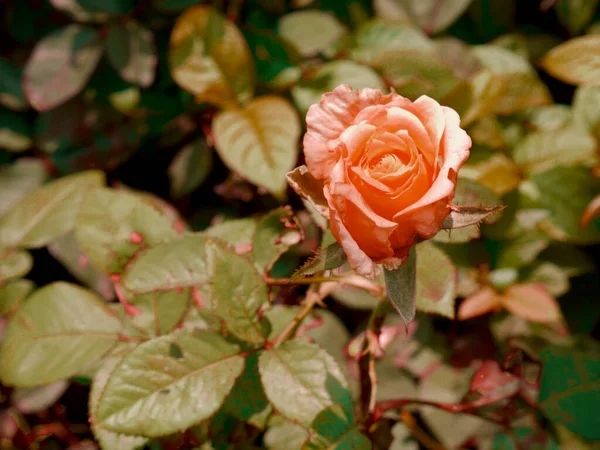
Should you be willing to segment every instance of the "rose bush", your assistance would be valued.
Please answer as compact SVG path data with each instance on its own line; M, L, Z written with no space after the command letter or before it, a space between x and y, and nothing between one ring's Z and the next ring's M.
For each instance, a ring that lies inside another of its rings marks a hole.
M307 132L304 138L304 151L309 171L315 178L324 182L323 190L329 209L328 217L331 231L346 252L351 267L361 275L373 277L378 273L377 263L396 268L406 260L409 248L420 240L431 238L441 230L443 221L450 214L450 204L455 192L458 170L469 157L471 139L461 127L459 115L452 109L441 105L430 97L422 96L413 102L395 93L384 95L379 90L366 88L354 91L346 84L322 96L320 103L310 107L306 118Z

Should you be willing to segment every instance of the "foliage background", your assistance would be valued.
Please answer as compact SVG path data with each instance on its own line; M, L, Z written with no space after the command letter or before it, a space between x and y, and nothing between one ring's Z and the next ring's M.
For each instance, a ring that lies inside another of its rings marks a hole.
M598 152L600 126L600 49L598 0L290 0L237 0L206 2L193 0L31 0L1 3L0 78L0 326L5 336L0 355L2 448L95 449L98 441L111 450L138 448L345 448L439 449L596 448L599 439L598 258L600 224L586 208L600 192ZM324 93L341 83L396 91L413 99L424 93L458 110L474 142L471 159L461 173L457 203L508 206L503 213L478 227L446 232L419 246L417 318L405 333L395 312L376 307L382 287L337 269L344 282L313 287L278 285L273 279L290 277L329 237L318 218L287 186L285 174L302 162L300 140L306 109ZM198 386L185 386L137 412L127 390L162 372L201 369L220 353L232 356L229 372L204 374L206 383L231 380L220 399L198 411L183 398L196 398ZM307 316L286 348L291 375L307 374L315 384L317 403L297 404L292 401L306 394L282 375L272 347L301 306L323 299L326 303ZM381 417L363 401L365 375L361 347L378 375L377 392L367 389L381 408L388 401L417 398L438 403L437 408L399 402ZM505 293L490 314L458 321L464 299L481 292ZM150 354L141 367L115 366L142 341ZM541 282L544 295L518 295L519 288ZM379 348L365 347L365 327L379 335ZM184 258L191 280L172 267ZM448 405L462 403L466 414L454 414ZM153 413L173 419L152 423ZM186 241L183 231L199 232ZM160 370L148 363L160 357ZM240 318L240 307L254 314ZM203 355L189 363L187 354ZM113 336L106 343L97 333Z

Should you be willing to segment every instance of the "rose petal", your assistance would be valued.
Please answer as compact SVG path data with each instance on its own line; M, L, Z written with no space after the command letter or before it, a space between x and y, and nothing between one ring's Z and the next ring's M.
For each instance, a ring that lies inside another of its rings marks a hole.
M356 125L353 125L348 128L341 134L339 139L344 145L347 154L342 156L347 157L352 163L356 163L360 157L364 152L366 143L372 136L376 129L375 126L368 124L360 124Z
M423 95L413 103L415 110L414 112L423 124L429 136L432 147L435 149L433 161L428 160L434 169L434 176L437 175L442 164L437 163L439 154L441 140L446 126L446 118L443 109L439 103L430 97Z
M476 293L468 297L460 304L457 316L459 320L467 320L474 317L482 315L500 308L501 306L501 300L499 295L490 287L485 287Z

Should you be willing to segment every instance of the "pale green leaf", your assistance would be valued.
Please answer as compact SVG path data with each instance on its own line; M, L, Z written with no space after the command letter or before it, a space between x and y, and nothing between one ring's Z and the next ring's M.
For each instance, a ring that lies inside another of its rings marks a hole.
M391 429L391 433L393 437L393 441L391 442L389 450L419 450L419 445L417 441L411 439L411 432L405 423L401 422L397 422Z
M524 116L528 126L533 126L538 131L553 131L561 129L568 126L573 119L572 108L569 106L557 104L555 105L543 106L531 109L525 112Z
M98 424L109 431L152 437L164 436L190 427L211 416L221 405L233 387L236 379L244 368L244 359L239 353L239 348L213 332L180 330L171 334L154 339L140 345L124 357L111 374L101 395L96 412ZM171 356L171 345L178 346L183 357L177 358Z
M298 277L315 274L327 270L331 270L341 266L347 261L347 257L342 246L336 242L328 246L319 250L315 256L307 261L299 270L295 272L294 277Z
M243 218L241 219L229 219L215 224L204 230L203 233L208 236L218 238L234 246L239 253L245 253L251 249L253 236L257 226L257 219L253 218Z
M388 22L382 19L374 19L360 26L356 33L355 40L355 45L350 54L351 58L361 63L378 65L382 63L385 58L388 51L403 50L426 51L433 51L434 47L432 41L419 29L412 25L405 23L400 23Z
M0 287L0 316L11 317L18 309L27 296L32 292L36 285L32 281L25 279L17 279L15 280L11 280L1 286Z
M292 246L299 243L303 237L303 233L300 224L289 207L283 207L272 211L263 217L257 225L252 240L252 256L256 264L267 273L280 256Z
M222 111L215 116L212 124L215 141L215 147L221 158L229 168L258 186L262 186L278 197L284 196L286 185L286 175L294 166L298 157L298 139L300 135L300 126L298 114L292 106L283 97L266 96L255 99L243 109L233 109Z
M202 137L195 140L180 150L172 161L168 168L167 172L169 176L171 189L171 196L175 198L181 197L192 192L202 184L211 171L213 162L212 151L206 144L206 139Z
M97 420L96 413L99 401L106 387L106 384L110 376L118 364L122 361L123 357L114 357L106 360L94 377L91 387L89 401L90 420L91 428L95 437L103 450L135 450L144 445L148 439L140 436L127 435L110 431L104 428Z
M417 259L416 270L416 308L422 312L439 314L452 319L454 318L454 303L456 295L457 271L451 260L445 253L430 242L425 242L416 246Z
M89 190L82 204L76 222L75 233L79 244L93 265L104 273L121 273L132 256L142 248L156 245L177 235L170 219L151 204L142 200L138 195L124 191L119 191L107 188Z
M108 308L105 303L89 291L65 282L55 282L38 290L27 299L12 318L6 330L0 356L0 373L4 384L24 387L28 387L52 382L70 377L90 363L103 356L117 343L121 324Z
M228 330L240 338L252 343L263 342L268 333L257 312L268 300L266 284L249 260L233 251L222 243L199 234L192 234L178 237L143 252L131 263L122 280L125 288L138 295L159 290L163 291L200 286L215 314L219 316Z
M4 249L0 249L0 285L4 284L9 279L22 277L28 273L33 266L33 258L28 252L20 250Z
M75 20L83 22L93 21L96 22L103 22L109 18L110 14L104 11L92 10L88 8L79 0L50 0L50 3L56 8L71 15Z
M546 236L534 232L534 233L523 234L515 239L503 243L498 254L496 264L497 268L520 268L534 261L537 257L550 243Z
M286 417L308 427L317 415L324 409L337 402L340 391L345 391L346 382L339 368L331 356L317 346L301 341L288 341L281 345L262 353L259 359L259 369L262 383L267 396L277 411Z
M39 111L45 111L53 108L65 102L79 93L85 86L96 67L102 54L103 48L98 30L75 24L71 24L51 33L38 42L25 67L23 79L23 89L28 102Z
M128 298L130 303L140 310L140 314L131 317L130 319L133 325L139 328L146 330L150 336L159 336L167 333L173 330L176 326L182 322L190 306L190 289L181 290L161 291L157 291Z
M302 56L311 57L316 56L320 53L327 53L347 32L344 26L332 15L326 12L311 9L309 10L297 11L283 16L278 23L278 27L279 35L292 44Z
M502 47L487 44L489 45L484 45L474 46L472 50L474 54L480 61L483 66L489 69L496 75L505 75L518 73L533 74L534 70L526 58Z
M42 412L50 407L62 396L69 386L67 381L63 380L33 388L17 388L11 392L11 405L18 411L23 414L32 414Z
M473 158L471 162L467 162L461 170L461 175L465 178L471 179L483 186L487 187L497 195L502 196L512 191L519 186L521 179L520 169L511 158L500 152L491 152L487 158L481 160ZM476 149L472 149L473 155Z
M230 106L250 100L253 94L256 75L252 55L243 36L234 23L226 19L221 13L209 6L197 6L188 9L179 17L172 31L168 57L172 77L179 86L195 95L198 102L209 102L221 106Z
M399 5L403 7L406 11L428 34L440 32L445 29L457 20L464 12L473 0L448 0L444 1L432 0L395 0Z
M575 126L596 137L600 137L600 87L588 86L580 86L575 92L572 109L573 115L573 122Z
M513 153L514 161L528 172L542 172L557 166L572 166L581 164L592 165L596 159L596 141L592 136L573 127L569 127L558 130L530 134L518 144Z
M47 174L42 162L38 159L24 157L19 159L10 165L3 166L0 170L0 192L2 192L2 197L0 201L0 217L22 198L39 187L45 181Z
M388 296L393 305L400 315L406 325L414 318L416 311L416 290L417 252L413 246L409 251L408 259L400 266L396 269L391 270L384 268L385 283Z
M600 85L600 35L588 35L570 40L554 48L546 55L542 61L542 65L547 72L551 75L565 82L576 85Z
M350 86L354 89L369 88L378 89L385 91L386 87L380 76L371 68L346 60L338 60L323 64L311 79L301 81L294 86L291 90L294 101L301 113L305 114L311 105L319 102L322 95L326 92L331 91L341 84L346 84Z
M538 282L543 283L550 294L556 298L560 297L568 292L570 288L569 276L568 271L557 265L547 262L543 262L537 265L533 270L529 272L525 279L528 282Z
M124 81L143 87L148 87L154 82L155 70L158 61L152 32L143 25L134 20L127 20L126 22L116 23L109 27L106 39L106 49L108 61L117 70Z
M56 180L32 192L20 200L16 205L0 219L0 246L33 248L45 246L59 236L69 231L73 228L79 207L88 189L104 184L104 173L96 171L87 171Z
M270 450L288 450L292 448L301 448L303 443L308 438L308 430L300 425L290 421L285 421L269 427L264 436L264 440L266 447Z

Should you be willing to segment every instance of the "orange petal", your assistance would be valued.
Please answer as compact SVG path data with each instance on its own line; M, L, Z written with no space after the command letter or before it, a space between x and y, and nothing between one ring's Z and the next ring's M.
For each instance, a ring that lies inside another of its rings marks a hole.
M526 284L517 284L510 287L503 293L501 300L504 307L513 314L534 322L547 323L560 322L562 317L558 303L547 291L543 285L536 283L528 283Z
M501 300L499 295L490 287L485 287L476 293L466 298L460 305L458 311L458 320L465 320L482 315L500 308L501 306Z

